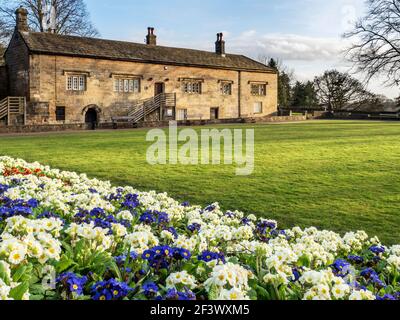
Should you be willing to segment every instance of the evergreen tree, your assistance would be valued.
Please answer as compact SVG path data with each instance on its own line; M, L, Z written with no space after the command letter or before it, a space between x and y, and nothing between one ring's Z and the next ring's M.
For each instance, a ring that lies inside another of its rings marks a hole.
M316 91L312 82L308 81L304 83L297 81L293 88L292 95L292 101L291 105L295 107L313 108L318 105L318 100Z
M278 71L278 103L279 107L283 107L285 108L290 106L291 96L291 90L292 90L291 86L292 78L291 74L286 71L277 60L276 60L272 58L268 60L268 66Z

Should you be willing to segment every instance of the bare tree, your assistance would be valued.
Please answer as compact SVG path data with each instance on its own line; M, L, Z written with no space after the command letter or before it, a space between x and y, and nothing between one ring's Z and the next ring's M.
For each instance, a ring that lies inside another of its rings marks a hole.
M347 52L349 60L354 63L358 72L366 73L366 79L367 81L376 76L384 75L386 78L385 83L391 86L400 84L400 0L368 0L367 2L369 7L367 15L356 23L354 30L344 35L347 38L356 40Z
M322 76L315 78L314 83L319 102L327 106L328 111L335 111L349 109L358 110L375 96L367 91L359 80L353 78L347 73L341 73L335 69L330 71L326 71Z
M75 35L93 37L100 35L91 22L89 13L83 0L0 0L0 40L4 43L8 41L14 30L15 24L15 10L20 6L25 7L29 13L29 24L32 31L44 32L48 31L49 18L49 11L51 7L55 7L55 33L66 35Z

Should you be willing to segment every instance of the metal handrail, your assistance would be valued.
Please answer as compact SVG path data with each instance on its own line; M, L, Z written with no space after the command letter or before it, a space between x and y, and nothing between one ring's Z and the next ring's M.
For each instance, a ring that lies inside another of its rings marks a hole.
M165 107L176 107L176 93L162 93L152 98L139 101L137 101L128 113L128 118L131 118L131 122L137 122L145 118L145 116L150 114L158 109Z

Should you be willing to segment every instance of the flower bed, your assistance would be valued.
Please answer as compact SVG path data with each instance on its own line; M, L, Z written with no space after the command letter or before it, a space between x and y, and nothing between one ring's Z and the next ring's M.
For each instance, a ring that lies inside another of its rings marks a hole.
M400 246L385 247L375 238L370 238L362 231L341 235L328 231L319 231L315 228L279 230L276 222L237 212L223 212L216 203L204 208L181 204L163 194L141 192L131 187L113 187L110 183L89 178L85 175L55 170L37 163L32 164L6 157L0 157L0 299L161 300L290 300L349 300L400 299Z

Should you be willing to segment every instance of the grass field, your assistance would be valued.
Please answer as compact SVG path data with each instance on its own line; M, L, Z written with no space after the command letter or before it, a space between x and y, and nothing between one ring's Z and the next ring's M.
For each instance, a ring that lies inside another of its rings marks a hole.
M26 136L0 136L0 154L23 158L28 161L37 161L63 169L86 173L90 176L109 180L118 185L132 185L139 189L165 191L177 199L204 205L218 201L225 210L237 209L278 220L282 228L298 225L302 227L315 226L341 232L363 229L371 235L377 235L387 244L400 243L400 123L390 122L317 121L301 123L239 126L245 128L254 127L256 140L255 153L255 173L247 177L236 177L234 166L150 166L146 161L146 149L151 144L145 141L146 130L113 131L45 134Z

